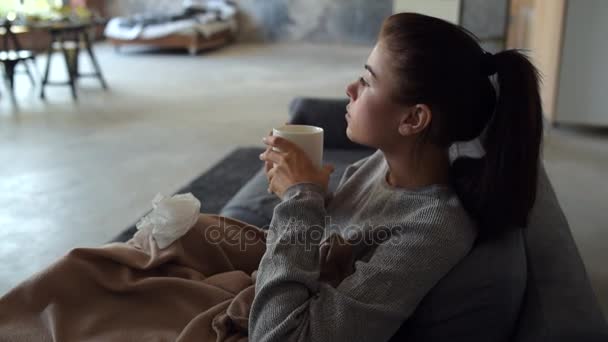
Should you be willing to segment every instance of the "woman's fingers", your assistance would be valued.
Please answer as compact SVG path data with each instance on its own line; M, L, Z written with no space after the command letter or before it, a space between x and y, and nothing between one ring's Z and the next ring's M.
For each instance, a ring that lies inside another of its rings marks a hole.
M273 166L266 174L267 175L268 183L268 190L267 188L268 193L272 193L274 192L273 187L273 178L276 172L276 170Z
M273 151L272 149L268 149L263 153L259 155L260 159L269 162L276 164L282 163L283 159L284 158L282 153L280 152Z
M269 171L273 168L274 164L271 162L265 161L264 164L265 168L265 172L267 175Z
M273 167L273 163L271 162L265 161L264 166L264 167L266 173ZM268 134L268 138L269 137L273 135L273 130L270 130ZM267 146L265 151L264 153L270 150L273 147ZM260 156L260 159L263 160L262 157L263 152ZM262 140L264 141L266 138L265 136Z
M279 136L268 136L263 139L263 141L266 145L277 148L278 149L283 152L286 152L291 151L295 149L298 149L297 145L289 140L286 139Z
M271 181L274 176L276 172L276 169L273 167L271 167L266 174L269 181Z
M267 188L268 193L273 193L273 185L274 169L271 169L267 175L268 179L268 190Z

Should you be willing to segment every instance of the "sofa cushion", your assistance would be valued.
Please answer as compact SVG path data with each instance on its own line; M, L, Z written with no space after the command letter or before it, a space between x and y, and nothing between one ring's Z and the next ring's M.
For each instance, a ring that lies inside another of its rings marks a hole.
M260 168L258 172L250 179L220 211L220 215L233 218L261 228L267 229L272 217L274 208L280 201L276 195L267 192L268 184L263 168Z
M270 223L275 206L279 203L279 199L276 195L267 193L268 183L262 167L252 179L247 182L228 203L224 206L220 212L221 215L234 218L262 228L267 228ZM372 149L358 150L326 149L324 152L324 164L333 164L336 168L330 177L329 190L334 191L338 184L343 173L347 166L373 153Z
M447 274L423 299L413 314L390 341L505 341L510 337L517 319L526 285L526 257L522 229L514 229L490 240L478 241L470 253Z

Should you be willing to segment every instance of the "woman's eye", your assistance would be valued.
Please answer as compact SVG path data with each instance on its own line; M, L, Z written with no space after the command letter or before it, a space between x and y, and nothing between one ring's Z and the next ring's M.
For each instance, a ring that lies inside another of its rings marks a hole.
M359 79L359 83L364 86L368 86L368 84L363 77L360 77Z

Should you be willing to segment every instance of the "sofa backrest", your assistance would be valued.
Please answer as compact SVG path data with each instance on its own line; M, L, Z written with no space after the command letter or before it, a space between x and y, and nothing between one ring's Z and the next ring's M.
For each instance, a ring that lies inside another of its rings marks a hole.
M415 312L394 337L392 341L496 341L507 340L520 342L537 341L608 341L608 331L606 323L589 282L585 269L573 239L567 222L545 170L540 166L537 198L531 213L528 228L514 230L492 240L479 241L468 256L446 275L425 297Z

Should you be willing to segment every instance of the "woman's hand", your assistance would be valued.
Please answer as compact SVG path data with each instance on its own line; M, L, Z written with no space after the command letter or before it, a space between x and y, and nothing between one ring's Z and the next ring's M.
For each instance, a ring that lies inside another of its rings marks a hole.
M268 191L274 193L281 198L286 190L291 186L298 183L313 183L319 185L327 192L330 174L334 171L333 165L326 165L320 170L316 168L306 153L295 144L288 140L278 136L269 135L263 139L264 143L268 146L265 152L260 155L260 159L265 161L265 171L269 184ZM280 152L272 150L273 146L281 151Z

